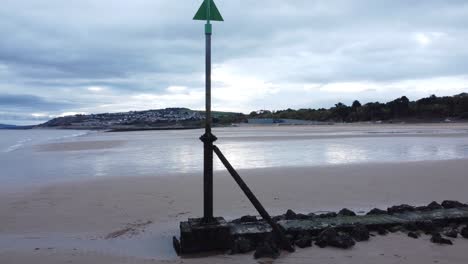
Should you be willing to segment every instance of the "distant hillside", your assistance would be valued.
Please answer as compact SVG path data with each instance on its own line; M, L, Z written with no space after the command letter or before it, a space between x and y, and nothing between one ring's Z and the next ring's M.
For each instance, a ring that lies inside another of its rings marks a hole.
M14 128L17 126L12 125L2 124L0 124L0 129L7 129Z
M387 103L371 102L363 104L356 100L349 106L339 102L329 109L300 109L296 110L290 109L276 111L262 110L251 112L248 116L241 113L223 112L213 112L213 126L228 125L235 123L247 122L248 119L271 119L275 121L282 120L304 120L318 122L367 122L372 121L395 122L437 122L450 120L454 121L468 120L468 93L464 93L453 96L438 97L434 95L411 102L405 95ZM117 113L108 113L84 115L78 115L55 118L36 127L78 129L108 129L121 131L132 130L159 129L173 129L202 128L204 121L205 111L197 111L186 108L167 108L158 110L136 111Z
M18 130L31 129L35 126L31 125L23 126L10 125L4 124L0 124L0 129L13 129Z
M195 128L202 127L204 116L204 112L191 110L186 108L168 108L164 109L141 111L136 111L117 113L108 113L84 115L78 115L61 117L55 118L37 127L57 128L80 129L106 129L125 130L146 129ZM242 114L222 112L217 112L213 114L215 124L224 124L233 121L242 116Z
M414 101L410 101L405 95L387 103L371 102L363 104L356 100L349 106L340 102L328 109L323 108L319 109L300 109L296 110L290 109L275 111L263 110L251 112L247 118L264 119L294 119L325 122L364 122L373 121L396 122L402 121L407 122L439 122L448 119L452 121L459 120L468 120L468 93L463 93L453 96L448 96L438 97L434 95Z

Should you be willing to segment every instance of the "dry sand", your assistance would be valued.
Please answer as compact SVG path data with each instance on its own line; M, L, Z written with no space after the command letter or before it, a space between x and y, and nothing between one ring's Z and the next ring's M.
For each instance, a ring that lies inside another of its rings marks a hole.
M215 263L257 263L251 255L231 256L224 255L189 259L178 259L171 250L171 237L178 234L178 222L188 218L200 216L202 209L202 182L201 175L157 175L145 178L130 177L101 179L92 181L61 184L36 189L0 194L0 263ZM364 164L299 168L274 168L239 171L268 210L273 214L283 213L288 207L298 212L314 212L324 210L337 210L346 207L359 211L401 203L420 205L436 200L452 199L468 202L467 160L448 160L390 164ZM285 254L274 263L468 263L468 240L456 239L453 246L439 246L430 243L427 237L417 240L394 234L386 237L373 237L370 242L360 243L352 250L321 249L315 248L301 250L293 254ZM215 180L215 213L231 219L246 214L256 214L253 208L230 177L224 172L217 172Z

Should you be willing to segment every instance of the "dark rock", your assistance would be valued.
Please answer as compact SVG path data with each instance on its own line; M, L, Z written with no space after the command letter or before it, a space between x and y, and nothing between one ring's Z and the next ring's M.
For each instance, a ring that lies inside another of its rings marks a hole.
M456 208L467 207L468 205L462 203L457 201L447 200L445 201L443 201L441 205L442 205L443 208L448 209Z
M461 231L460 233L463 238L468 239L468 226L466 227L464 227Z
M299 239L305 237L310 237L310 233L308 231L304 230L301 231L297 234L296 239Z
M429 211L429 209L425 206L417 206L416 208L415 206L415 211Z
M309 219L308 215L302 214L298 213L300 214L296 214L296 219L301 220L307 220Z
M237 223L242 223L255 222L259 221L258 220L256 216L245 215L247 216L242 216L241 218L233 220L232 222Z
M346 234L339 234L339 235L336 240L332 241L331 241L328 243L330 246L339 248L346 249L353 247L355 244L354 240L348 235Z
M416 239L419 238L419 234L415 232L409 232L408 234L408 238L409 237Z
M181 246L179 241L174 235L173 237L173 247L177 255L179 256L181 252Z
M287 231L283 226L279 225L278 224L278 228L282 231L281 232L285 233L289 233ZM267 236L268 239L273 240L274 239L272 235Z
M324 248L328 245L326 241L324 240L318 240L315 242L315 246L316 245L321 248Z
M261 258L270 258L275 259L279 257L280 253L279 249L272 243L267 241L262 243L256 248L254 255L255 260L256 259Z
M345 208L341 210L340 210L338 214L340 216L357 216L355 215L357 214L352 211L346 208Z
M317 239L316 245L320 247L324 247L329 246L346 249L351 247L355 245L355 243L353 239L348 235L343 233L339 233L336 229L332 228L328 228L321 232Z
M402 205L393 206L387 209L387 211L389 214L402 213L407 212L411 212L415 210L416 209L412 206L406 204L402 204Z
M450 229L446 231L443 234L448 237L453 238L457 238L458 236L458 231L455 229Z
M240 237L240 238L235 239L231 248L231 253L233 254L246 253L250 251L253 251L255 248L252 242L252 241L249 240L245 238Z
M309 213L308 215L307 213L308 219L313 219L317 217L318 216L314 213Z
M322 218L332 218L337 217L337 213L333 212L331 212L327 213L321 214L317 217Z
M288 210L287 211L285 215L285 219L288 220L293 220L297 219L297 214L295 212L290 209Z
M363 225L357 225L352 229L351 233L350 233L352 238L358 242L365 241L369 240L370 235L369 234L369 230Z
M408 224L404 224L404 228L409 231L416 231L418 230L418 226L414 223L406 223Z
M434 232L437 228L435 224L430 220L423 220L425 221L421 221L417 222L414 224L418 230L421 230L425 232L426 233L430 233Z
M433 210L442 209L443 207L438 203L434 201L430 203L427 207L428 209Z
M383 215L387 214L387 211L376 208L375 208L371 210L366 214L369 215Z
M280 216L276 216L272 217L272 220L276 222L280 221L285 220L285 216L283 215L278 215Z
M441 233L434 233L431 238L431 242L433 243L442 244L452 245L452 241L448 239L443 238L440 234Z
M256 216L251 216L247 215L242 217L241 216L240 220L242 223L249 222L256 222L258 221Z
M381 227L378 227L376 230L379 235L387 235L388 233L388 232L385 228Z
M302 248L311 247L312 245L312 238L308 237L303 237L299 239L294 242L294 244L300 248Z
M445 218L439 218L441 219L436 219L433 221L434 225L435 228L446 227L450 225L451 223L451 221L449 219Z
M387 229L392 233L398 232L403 230L403 227L399 225L395 225L397 226L393 226L389 228Z

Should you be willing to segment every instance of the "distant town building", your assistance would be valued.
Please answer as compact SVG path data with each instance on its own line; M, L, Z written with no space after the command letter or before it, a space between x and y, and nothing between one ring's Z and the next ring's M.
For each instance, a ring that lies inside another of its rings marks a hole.
M266 124L272 124L291 125L312 125L327 124L330 122L310 121L306 120L290 119L283 119L263 118L249 118L251 119L247 119L248 124L259 124L257 125Z
M248 119L248 123L251 124L271 124L278 123L278 121L277 119L269 118L250 118L252 119Z

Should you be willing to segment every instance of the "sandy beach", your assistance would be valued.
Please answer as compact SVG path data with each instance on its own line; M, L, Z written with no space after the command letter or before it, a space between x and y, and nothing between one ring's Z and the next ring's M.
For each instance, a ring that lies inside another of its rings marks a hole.
M202 194L201 175L177 174L158 177L127 177L109 178L51 185L43 187L0 194L0 263L258 263L251 254L231 256L227 255L207 256L189 259L179 259L171 249L171 237L178 234L178 223L190 217L199 217L202 212ZM375 207L385 208L390 205L405 203L419 205L450 199L468 202L466 171L468 160L457 160L387 163L356 164L335 166L293 167L241 170L241 174L271 214L281 214L288 208L300 212L336 211L344 207L363 212ZM321 249L316 247L299 251L293 254L284 254L274 263L465 263L468 259L465 253L468 241L461 238L455 239L453 246L441 246L430 243L428 236L417 240L410 239L403 234L394 234L384 237L373 237L370 242L360 243L352 250ZM231 219L256 212L226 172L215 172L215 214Z
M0 0L0 104L0 264L468 264L468 44L468 0L440 1L389 1L355 0L238 1L88 0L77 1L43 0Z

